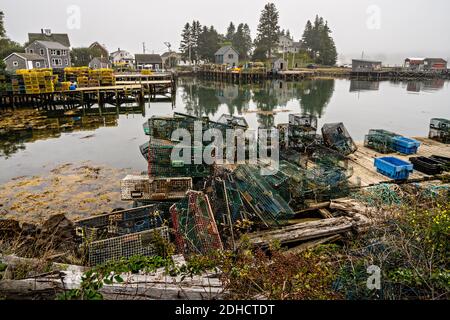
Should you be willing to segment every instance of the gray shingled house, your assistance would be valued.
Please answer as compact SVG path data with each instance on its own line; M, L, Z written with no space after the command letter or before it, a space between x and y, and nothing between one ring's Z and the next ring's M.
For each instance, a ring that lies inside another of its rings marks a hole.
M158 54L135 54L135 66L137 70L148 69L156 70L160 70L163 68L162 64L163 64L161 56Z
M239 54L233 47L228 45L221 48L215 53L215 63L218 64L226 64L230 66L237 66L239 62Z
M30 44L36 40L43 41L57 42L61 44L66 47L70 48L72 46L71 45L68 34L64 33L52 33L50 29L41 29L41 33L29 33L28 36L29 42Z
M94 57L89 64L89 67L93 69L99 69L108 68L106 69L112 68L112 64L107 57Z
M58 42L52 41L45 41L35 40L29 45L25 48L26 53L32 54L36 54L44 58L44 68L63 68L71 66L70 49L66 46Z
M3 59L5 63L7 71L12 72L19 69L25 69L44 68L45 64L45 58L41 56L35 54L25 53L11 53L10 55Z

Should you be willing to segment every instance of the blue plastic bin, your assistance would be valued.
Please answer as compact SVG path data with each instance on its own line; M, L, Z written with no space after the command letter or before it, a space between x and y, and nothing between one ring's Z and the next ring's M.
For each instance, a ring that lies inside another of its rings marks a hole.
M399 136L393 138L394 145L394 149L398 152L409 155L412 154L416 154L421 144L419 141L401 136Z
M404 180L408 179L409 175L413 170L413 164L394 157L384 157L380 158L376 158L374 164L378 172L392 179L397 180Z

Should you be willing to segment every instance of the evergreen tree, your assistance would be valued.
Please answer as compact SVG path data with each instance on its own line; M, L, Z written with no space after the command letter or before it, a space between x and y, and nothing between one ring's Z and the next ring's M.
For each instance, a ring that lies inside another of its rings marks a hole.
M272 3L267 3L261 13L259 24L257 30L257 36L255 42L255 47L258 48L258 52L265 52L266 56L271 57L273 49L277 47L278 42L280 33L280 28L278 24L279 14L274 4Z
M6 31L4 25L4 14L1 10L0 12L0 39L2 39L6 37Z
M0 13L0 70L2 70L6 67L3 61L3 59L10 55L11 53L16 52L24 52L24 47L22 46L18 43L9 39L6 34L6 31L4 25L4 14L1 10Z
M215 57L215 53L220 47L221 37L212 25L209 29L205 26L204 26L201 33L199 37L199 58L209 62L213 62Z
M201 25L199 21L193 21L191 27L191 42L192 46L191 51L191 58L194 62L196 65L199 61L200 57L199 51L200 49L199 44L199 40L202 29Z
M236 32L236 28L232 21L230 24L227 30L227 33L225 37L226 39L226 41L233 42L233 40L235 36Z
M183 30L181 35L182 39L180 45L180 50L183 61L188 61L189 59L189 49L192 44L191 41L191 27L189 23L186 23Z
M291 36L289 28L286 32L286 36L291 39Z
M333 39L331 36L331 31L327 23L322 17L316 16L315 20L313 25L308 19L303 35L302 40L305 47L313 60L318 63L328 65L334 65L337 60L337 52L335 44Z
M253 44L250 27L249 27L247 23L245 23L243 27L244 39L244 45L245 51L247 54L247 58L249 56L253 46Z
M246 60L249 58L249 54L252 46L252 42L250 30L247 24L242 23L238 25L237 30L233 38L232 44L235 49L239 52L240 60Z

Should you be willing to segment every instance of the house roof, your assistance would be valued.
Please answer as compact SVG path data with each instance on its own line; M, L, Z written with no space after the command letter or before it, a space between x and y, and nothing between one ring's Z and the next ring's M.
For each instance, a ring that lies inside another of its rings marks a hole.
M98 46L105 51L108 52L108 51L105 46L96 41L96 42L93 43L88 47L91 48L95 46Z
M380 64L383 62L379 61L364 60L360 59L354 59L351 61L356 62L370 63L375 64Z
M3 60L5 60L12 56L12 55L16 55L26 60L31 61L44 61L45 59L45 58L36 54L26 53L19 53L15 52L13 53L12 53Z
M69 48L65 46L58 42L50 41L43 41L37 40L32 43L37 42L42 45L49 49L57 49L68 50Z
M122 52L125 53L130 53L128 51L121 49L114 51L110 53L111 55L118 54Z
M180 56L180 53L174 52L166 52L161 55L162 59L163 58L169 57L170 55L175 56Z
M68 34L64 33L59 34L55 33L50 34L52 35L47 35L44 33L30 33L28 34L29 42L31 43L37 40L44 41L57 42L67 47L71 46Z
M447 63L447 61L441 58L427 58L424 60L436 62Z
M215 54L216 55L223 55L230 50L230 49L236 51L234 52L238 53L232 46L228 45L229 46L224 46L219 49Z
M136 63L149 64L162 63L162 59L160 55L158 54L135 54L135 59Z

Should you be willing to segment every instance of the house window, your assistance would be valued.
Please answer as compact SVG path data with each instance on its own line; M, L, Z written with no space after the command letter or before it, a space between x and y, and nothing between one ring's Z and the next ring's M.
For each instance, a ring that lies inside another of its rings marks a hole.
M32 54L34 53L34 50L33 49L29 49L29 53Z
M40 49L40 55L43 56L44 56L44 49Z
M234 57L234 55L233 54L229 54L228 57L229 59L233 59Z
M50 50L51 55L56 55L56 50L52 50L54 49Z
M18 61L13 61L13 65L14 67L18 67L19 65Z
M66 65L70 64L68 63L68 59L65 59L64 61L65 65Z
M41 64L40 66L40 62L36 62L36 67L39 68L40 68Z
M56 53L56 55L60 56L61 54L61 50L57 50Z
M58 66L62 65L62 60L58 58L53 58L52 60L52 64L56 66Z
M62 55L66 55L67 53L67 51L66 50L62 50Z

